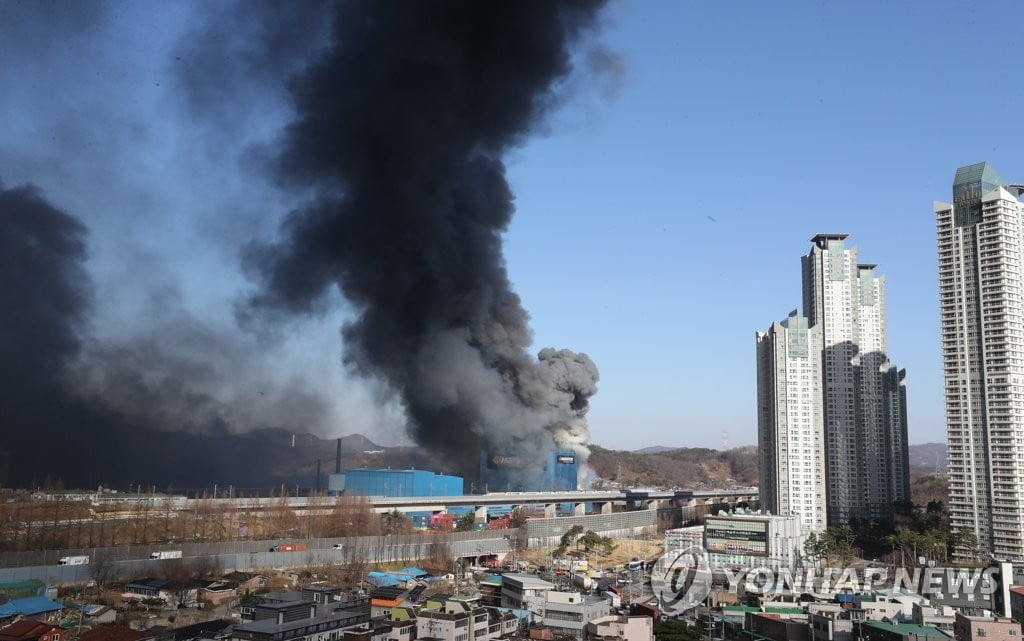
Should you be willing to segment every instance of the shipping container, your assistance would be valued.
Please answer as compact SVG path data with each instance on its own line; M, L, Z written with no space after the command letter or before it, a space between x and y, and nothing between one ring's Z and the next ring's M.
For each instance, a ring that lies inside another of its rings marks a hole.
M306 544L296 543L289 543L287 544L279 544L270 549L271 552L286 552L305 551L309 548Z

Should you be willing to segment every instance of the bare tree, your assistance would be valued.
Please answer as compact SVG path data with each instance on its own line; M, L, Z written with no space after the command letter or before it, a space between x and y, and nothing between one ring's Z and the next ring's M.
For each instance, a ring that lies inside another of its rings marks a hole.
M105 586L117 577L119 570L114 562L101 556L98 556L90 560L89 569L90 576L95 584L96 590L98 594L102 593Z

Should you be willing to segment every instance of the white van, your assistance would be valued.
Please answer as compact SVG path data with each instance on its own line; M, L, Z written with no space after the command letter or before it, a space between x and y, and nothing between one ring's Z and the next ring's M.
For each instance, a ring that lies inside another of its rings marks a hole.
M74 556L62 557L59 561L59 565L85 565L89 563L89 556L81 555L83 556Z

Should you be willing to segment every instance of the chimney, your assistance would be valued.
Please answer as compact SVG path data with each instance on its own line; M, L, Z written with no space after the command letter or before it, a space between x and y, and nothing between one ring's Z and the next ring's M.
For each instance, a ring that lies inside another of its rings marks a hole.
M339 437L337 440L336 453L335 470L335 474L341 474L341 459L342 439Z

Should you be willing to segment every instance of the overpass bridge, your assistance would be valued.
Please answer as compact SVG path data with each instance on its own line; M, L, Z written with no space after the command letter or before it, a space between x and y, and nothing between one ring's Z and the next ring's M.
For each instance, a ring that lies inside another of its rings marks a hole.
M445 512L454 507L470 507L475 511L479 520L485 520L488 507L507 506L529 508L542 507L546 517L555 517L557 505L573 504L575 515L582 516L589 504L595 513L611 514L618 505L619 511L627 510L679 508L713 505L753 504L760 498L756 487L736 489L706 490L670 490L642 489L533 492L504 492L474 495L415 497L389 497L373 496L363 497L376 513ZM309 497L260 497L175 500L173 510L188 511L195 505L219 510L225 513L242 512L257 515L269 510L285 507L301 514L329 513L336 504L331 497ZM159 509L159 503L153 503L150 508Z
M213 557L227 570L252 570L338 564L359 561L371 563L412 562L433 556L436 544L442 542L451 558L469 558L509 552L518 533L515 529L467 532L317 539L294 537L308 545L302 552L269 552L278 540L123 545L114 547L13 552L0 552L0 582L32 578L59 584L84 582L94 575L100 562L116 575L129 576L157 572L164 562L148 558L153 551L181 549L184 558ZM479 512L493 506L544 506L545 513L558 504L606 506L620 504L619 510L596 509L592 514L582 514L579 508L574 516L529 518L524 534L530 546L550 544L576 524L604 535L627 536L657 531L666 513L687 520L699 518L713 510L745 503L753 506L759 501L756 487L736 490L633 490L496 494L449 497L386 498L368 497L376 512L445 510L457 506L468 506ZM253 513L281 506L283 498L207 499L218 503L218 507ZM296 510L331 511L335 505L321 498L286 497L284 504ZM62 566L57 563L62 556L89 555L91 562L85 566Z

